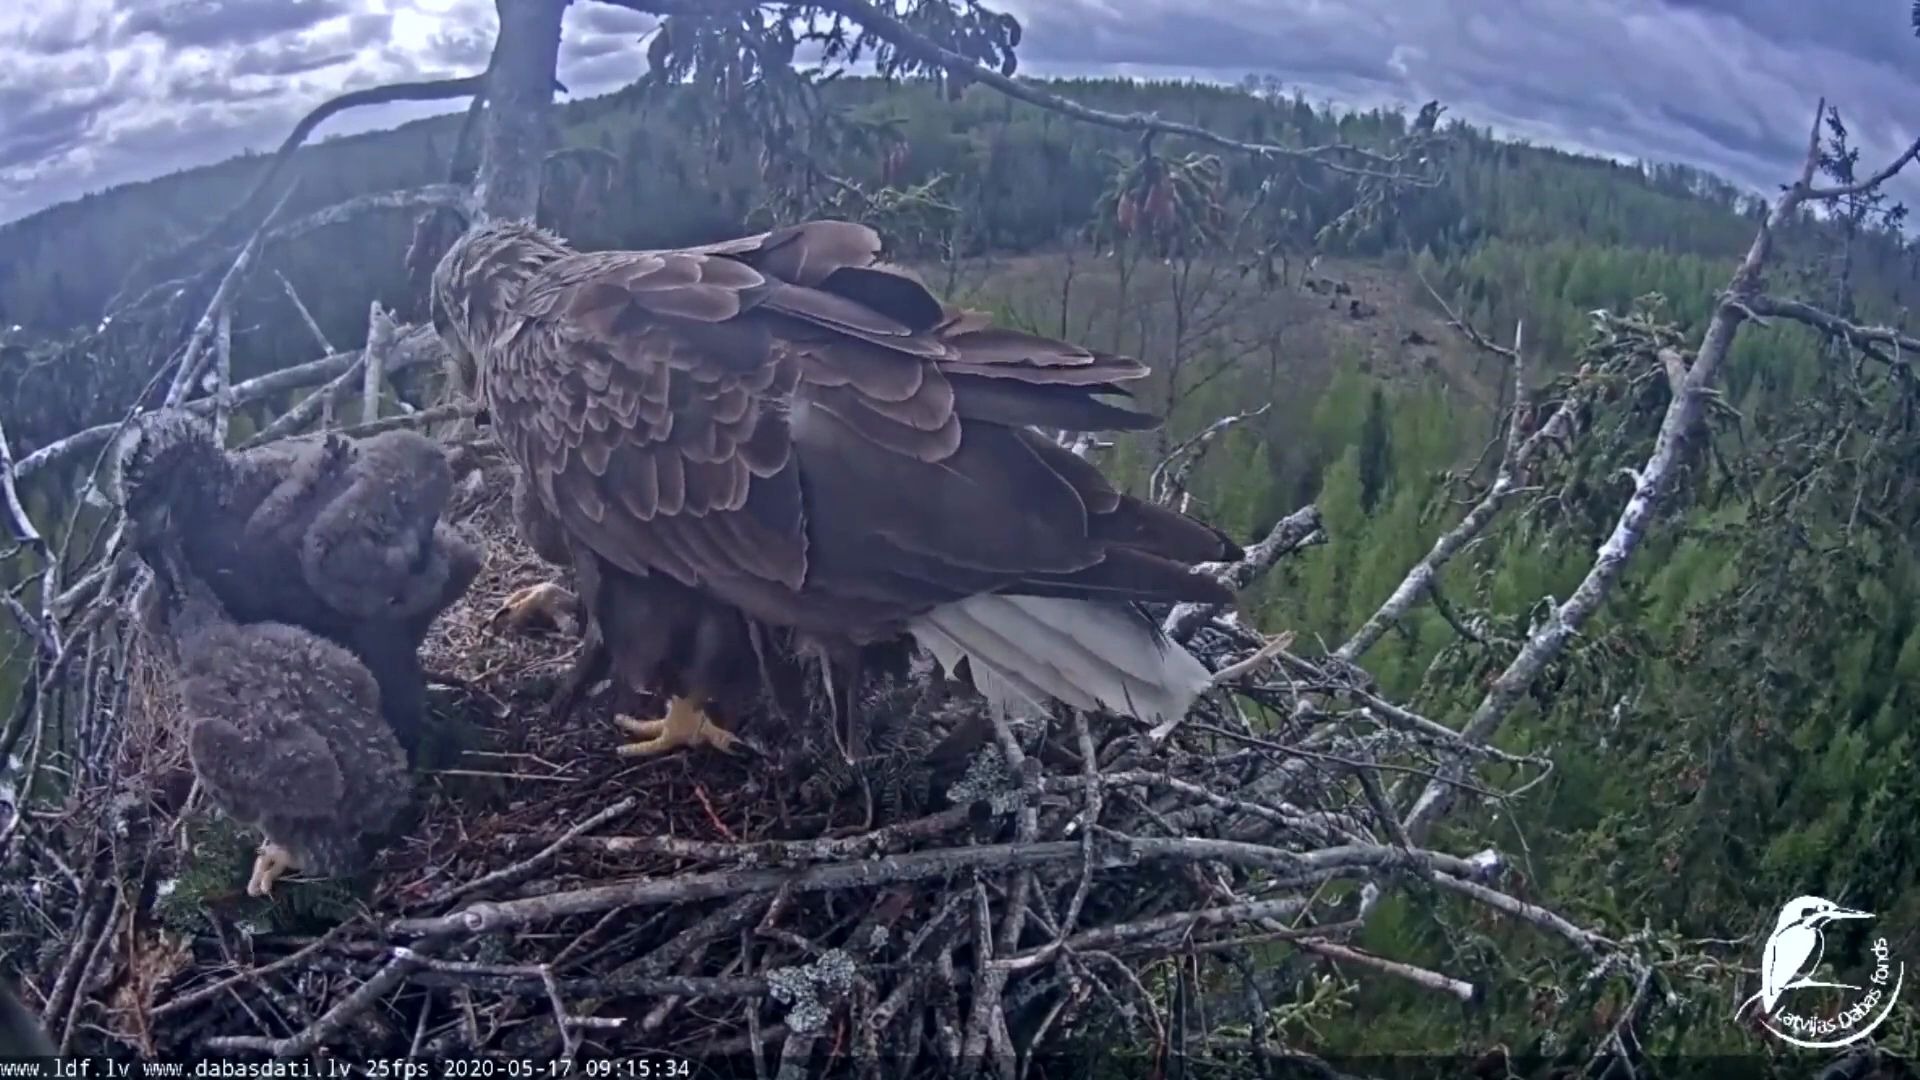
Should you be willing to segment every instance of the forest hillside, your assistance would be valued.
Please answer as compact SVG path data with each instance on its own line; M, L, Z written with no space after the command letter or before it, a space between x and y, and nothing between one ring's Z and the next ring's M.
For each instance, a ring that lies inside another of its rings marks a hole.
M1081 123L998 93L847 76L817 88L837 124L767 146L713 121L695 89L647 84L558 108L540 218L584 250L700 244L785 222L802 209L871 221L935 290L1026 329L1145 359L1155 369L1144 397L1169 423L1095 449L1111 476L1137 494L1176 492L1182 505L1249 543L1311 502L1326 542L1303 546L1242 593L1240 619L1378 695L1458 729L1596 561L1682 376L1654 357L1701 339L1772 200L1679 164L1626 165L1508 141L1428 113L1330 111L1258 79L1233 87L1069 79L1047 89L1100 109L1194 123L1237 140L1391 147L1432 127L1432 183L1377 191L1369 181ZM1671 996L1636 1035L1648 1054L1755 1054L1754 1032L1728 1020L1782 901L1809 893L1872 912L1895 953L1920 960L1920 775L1912 768L1920 672L1920 400L1900 347L1820 333L1793 319L1755 320L1733 344L1669 503L1590 620L1512 699L1487 782L1506 791L1442 822L1430 843L1515 852L1514 897L1635 942ZM231 250L176 253L248 197L264 159L250 156L100 193L0 227L0 422L20 462L76 431L117 421L151 375L131 342L193 331ZM1213 1025L1235 1039L1275 1039L1320 1054L1552 1053L1565 1039L1603 1040L1647 1007L1644 986L1592 992L1565 948L1448 894L1411 888L1388 893L1348 945L1487 988L1467 1004L1416 979L1363 978L1367 957L1290 947L1276 923L1256 948L1269 1012ZM230 384L289 368L365 341L370 304L424 322L420 204L317 220L325 208L470 176L457 115L301 147L285 172L297 181L233 308ZM1855 322L1900 327L1920 281L1920 248L1904 243L1885 204L1856 201L1780 225L1768 285ZM1501 453L1563 411L1570 419L1494 521L1449 556L1398 615L1366 631L1409 573L1502 475ZM82 454L29 475L20 494L35 520L91 521ZM307 396L291 388L234 408L231 439L240 444ZM1823 130L1826 181L1852 183L1845 128L1835 116ZM1904 1003L1876 1038L1889 1050L1914 1050L1914 1015ZM395 378L396 411L432 407L431 377ZM1287 716L1250 695L1255 727L1285 742ZM17 635L0 688L24 679L32 646ZM1342 743L1299 757L1340 776ZM140 296L159 297L137 318L107 317Z

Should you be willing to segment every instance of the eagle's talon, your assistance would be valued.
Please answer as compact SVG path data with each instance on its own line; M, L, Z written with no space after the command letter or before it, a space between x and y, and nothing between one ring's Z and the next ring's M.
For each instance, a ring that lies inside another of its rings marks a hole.
M616 716L613 721L620 727L642 737L644 741L621 744L616 751L622 756L652 756L685 746L704 745L732 754L740 740L711 719L698 699L673 697L664 718L643 720L623 715Z
M507 598L487 620L488 631L496 634L508 629L522 631L542 620L550 623L566 635L578 634L578 622L574 614L577 604L575 595L555 582L545 582L518 590Z
M271 898L273 886L278 879L294 867L291 854L279 845L269 842L259 846L247 888L248 896Z

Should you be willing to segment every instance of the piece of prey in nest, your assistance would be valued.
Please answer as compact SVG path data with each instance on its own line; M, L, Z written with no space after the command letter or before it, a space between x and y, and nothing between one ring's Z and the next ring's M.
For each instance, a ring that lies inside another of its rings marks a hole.
M148 533L177 535L188 569L207 584L236 622L275 621L299 626L345 647L361 660L380 686L383 714L410 756L416 751L426 707L426 677L418 653L432 622L467 590L480 568L480 553L461 531L439 520L452 489L452 472L440 447L414 432L394 431L356 440L333 435L282 441L244 452L228 452L216 443L207 424L181 410L146 415L131 424L118 449L115 487L130 524Z
M249 895L268 896L280 875L296 869L331 877L359 872L395 826L412 798L412 779L404 751L381 714L379 688L368 670L346 649L299 627L277 622L235 623L208 586L190 571L175 536L142 536L138 550L154 574L137 603L144 628L171 655L193 771L212 802L229 817L259 829L264 837L247 884Z
M1232 592L1193 564L1236 557L1239 549L1212 527L1118 492L1095 467L1036 430L1145 429L1156 419L1101 400L1148 373L1137 361L993 325L987 317L941 304L916 277L880 261L878 234L861 224L823 220L693 249L580 253L528 223L497 221L474 228L443 257L434 277L433 318L456 363L456 382L480 398L496 436L523 475L527 522L545 531L542 555L573 567L588 628L582 663L608 661L630 684L670 696L666 717L638 727L653 737L629 753L733 741L721 724L761 689L756 631L777 627L823 658L845 753L861 756L854 691L869 651L911 638L1002 708L1095 707L1157 720L1181 714L1210 683L1209 671L1138 610L1139 602L1231 603ZM523 607L557 598L547 589L516 600Z

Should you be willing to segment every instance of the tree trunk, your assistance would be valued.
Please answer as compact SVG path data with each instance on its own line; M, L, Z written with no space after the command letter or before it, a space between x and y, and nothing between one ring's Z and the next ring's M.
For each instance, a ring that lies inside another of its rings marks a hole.
M551 139L551 116L562 16L568 0L495 0L500 24L487 78L487 105L483 121L482 162L476 190L477 203L485 217L533 220L537 211L544 163Z

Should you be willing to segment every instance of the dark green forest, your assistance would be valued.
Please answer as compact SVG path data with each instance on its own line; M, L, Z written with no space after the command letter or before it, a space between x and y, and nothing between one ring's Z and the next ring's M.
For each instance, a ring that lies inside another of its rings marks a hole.
M1291 630L1303 655L1329 654L1358 629L1487 483L1509 410L1537 417L1580 392L1578 435L1530 476L1498 522L1444 569L1432 595L1356 659L1385 694L1443 722L1460 723L1525 639L1546 598L1568 597L1633 489L1620 472L1643 459L1670 391L1657 363L1621 361L1621 341L1695 342L1765 209L1758 198L1685 165L1626 165L1503 140L1441 117L1433 184L1370 193L1365 180L1091 127L972 86L961 94L848 76L818 88L822 110L839 118L765 151L704 120L711 104L692 89L643 86L564 106L542 217L583 249L706 243L812 211L869 219L936 288L1023 325L1145 358L1167 430L1114 440L1106 467L1139 491L1166 450L1225 415L1266 408L1222 434L1189 480L1194 509L1244 540L1309 501L1319 505L1328 542L1282 564L1241 599L1245 618L1267 631ZM1499 738L1505 751L1551 756L1553 773L1515 800L1479 807L1442 827L1523 853L1524 899L1651 944L1677 997L1642 1035L1652 1052L1753 1052L1752 1033L1726 1019L1781 901L1808 892L1873 912L1897 954L1920 959L1920 781L1911 733L1920 696L1920 404L1905 356L1866 356L1785 321L1744 329L1670 504L1602 611L1531 691ZM187 241L243 197L263 159L243 158L68 202L0 229L0 413L17 457L122 412L146 378L128 343L165 322L175 334L204 306L205 266L155 271L140 261ZM1490 984L1493 997L1472 1008L1392 980L1315 988L1326 970L1303 961L1283 1025L1298 1045L1331 1052L1521 1049L1550 1028L1605 1032L1622 1003L1576 996L1577 967L1513 926L1403 894L1387 900L1356 944ZM406 266L415 215L385 211L270 244L233 325L236 380L316 358L320 348L287 297L297 293L336 349L358 345L372 301L420 319L420 278ZM1095 107L1193 121L1236 139L1390 147L1422 121L1397 112L1329 112L1271 83L1232 87L1073 80L1051 88ZM1769 287L1864 323L1902 324L1920 263L1877 205L1800 218L1785 236ZM300 149L283 221L353 197L445 180L462 122L454 115ZM147 321L101 324L116 301L160 285L183 295ZM40 513L70 509L73 477L44 474L24 494ZM1523 400L1506 361L1449 325L1450 312L1497 344L1521 339ZM1911 1012L1879 1033L1885 1046L1913 1047ZM1845 171L1844 128L1827 135Z

